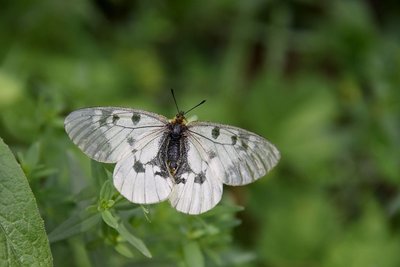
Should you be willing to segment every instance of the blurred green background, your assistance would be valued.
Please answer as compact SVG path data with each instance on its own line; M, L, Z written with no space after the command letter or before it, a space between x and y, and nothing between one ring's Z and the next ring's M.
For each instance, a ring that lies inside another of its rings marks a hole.
M96 179L95 170L103 170L75 147L64 132L63 121L66 115L77 108L93 106L120 106L138 108L174 117L175 110L169 89L174 87L181 109L187 109L205 98L208 102L193 113L200 119L235 125L263 135L280 149L283 159L267 177L245 187L226 187L222 204L208 215L189 216L178 213L166 203L144 207L123 202L125 208L112 209L131 225L135 235L145 243L153 256L150 260L124 241L117 232L101 221L51 244L55 266L263 266L267 267L362 266L400 266L400 88L400 3L396 1L319 1L313 0L181 1L86 0L80 1L3 1L0 13L0 135L15 153L27 176L49 233L90 205L98 206L102 198L99 194L104 177Z

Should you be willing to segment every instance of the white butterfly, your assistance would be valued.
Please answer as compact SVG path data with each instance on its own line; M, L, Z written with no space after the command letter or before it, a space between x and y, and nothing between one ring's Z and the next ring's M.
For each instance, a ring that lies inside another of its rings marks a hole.
M156 203L169 199L171 205L181 212L191 214L200 214L212 209L222 198L223 184L236 186L250 183L265 175L275 166L280 158L280 154L276 147L261 136L240 128L216 123L195 121L188 123L185 118L186 113L178 110L178 113L172 121L163 116L142 110L113 107L82 108L69 114L65 120L65 129L72 141L87 155L94 160L107 163L116 163L113 175L114 185L123 196L133 203L144 204Z

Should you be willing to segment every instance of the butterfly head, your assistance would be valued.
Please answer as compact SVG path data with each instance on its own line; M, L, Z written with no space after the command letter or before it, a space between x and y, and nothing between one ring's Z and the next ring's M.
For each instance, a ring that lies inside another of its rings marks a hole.
M203 104L206 100L201 101L201 102L187 111L185 112L180 110L177 104L176 98L175 97L174 92L171 88L171 93L173 97L175 104L176 108L178 112L174 119L170 121L172 122L170 123L174 123L184 125L188 122L187 121L185 117L185 115L194 109Z
M180 124L184 125L188 122L187 121L184 115L185 115L185 112L181 111L179 111L176 115L174 119L171 122L175 124Z

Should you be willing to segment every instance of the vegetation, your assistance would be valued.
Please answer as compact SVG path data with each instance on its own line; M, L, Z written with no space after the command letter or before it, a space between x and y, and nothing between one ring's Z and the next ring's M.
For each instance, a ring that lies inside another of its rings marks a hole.
M0 15L0 136L12 151L22 168L22 173L5 145L0 144L0 265L14 266L17 261L23 266L50 266L52 257L54 266L260 266L277 267L330 266L400 266L400 75L399 3L395 1L326 1L306 0L284 1L142 1L120 0L66 1L33 0L3 2ZM192 112L200 119L230 124L251 130L267 138L281 150L282 158L277 167L266 177L246 187L225 187L223 200L215 209L201 216L190 216L178 213L167 203L145 206L130 203L123 199L111 185L113 165L91 162L68 138L63 127L64 117L76 108L94 106L120 106L138 108L173 117L176 113L169 89L174 88L180 105L184 110L207 98L207 103ZM25 240L10 234L13 230L28 233ZM43 220L51 250L50 256L40 214ZM37 240L39 253L35 253L30 240ZM32 225L14 223L28 218ZM23 172L27 178L38 208L26 183ZM19 193L13 186L21 186Z

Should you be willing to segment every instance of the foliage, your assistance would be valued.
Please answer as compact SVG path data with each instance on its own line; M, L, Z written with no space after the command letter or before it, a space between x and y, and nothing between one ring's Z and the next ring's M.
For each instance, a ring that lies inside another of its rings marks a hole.
M49 237L55 266L214 266L399 266L400 148L400 65L399 4L395 1L319 1L311 0L279 1L138 1L124 0L62 1L9 1L3 4L0 17L0 135L16 155L34 194ZM118 195L110 181L113 166L92 162L71 143L63 129L63 118L74 109L91 106L122 106L140 108L172 117L176 111L169 92L170 87L175 89L180 106L185 109L207 98L207 103L195 111L199 119L232 124L256 132L272 141L282 151L282 160L271 174L250 186L237 188L225 187L224 199L216 209L201 216L180 215L166 203L143 207L129 203Z
M0 206L0 238L1 242L0 249L0 266L48 266L52 264L52 259L48 240L45 232L43 220L41 219L31 190L22 170L17 163L10 150L0 138L0 193L1 197Z

